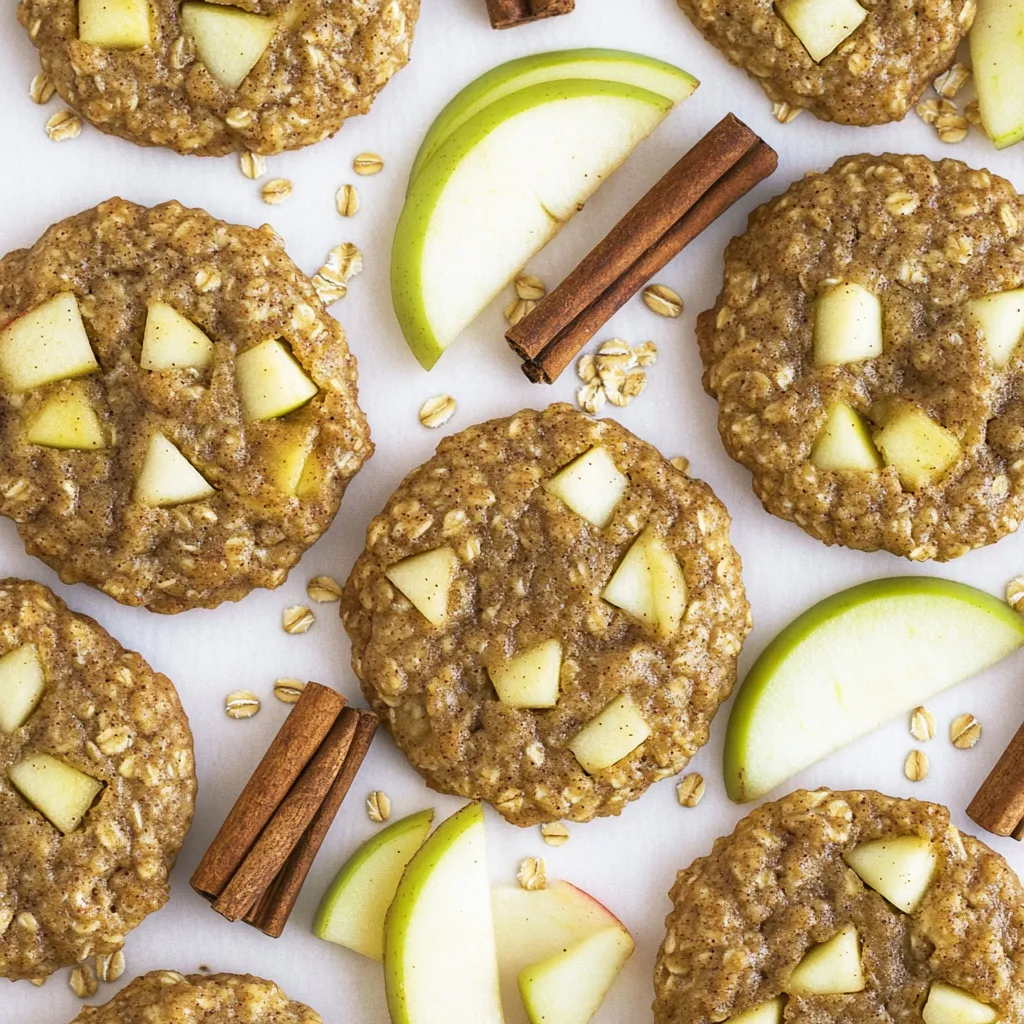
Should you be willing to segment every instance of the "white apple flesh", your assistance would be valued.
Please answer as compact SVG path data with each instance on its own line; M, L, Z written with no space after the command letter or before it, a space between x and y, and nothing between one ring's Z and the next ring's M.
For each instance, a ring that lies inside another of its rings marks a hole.
M845 861L865 883L903 912L914 913L933 879L938 860L936 851L929 840L914 835L907 835L861 843L844 854Z
M604 600L626 612L663 637L671 636L676 632L685 610L687 591L681 567L675 556L653 527L648 526L634 541L601 594Z
M813 60L818 63L822 62L862 24L867 16L867 11L854 0L778 0L776 6L779 14L804 46Z
M217 492L199 472L163 434L155 433L151 439L135 487L135 500L152 507L167 507L199 500Z
M969 38L971 60L982 122L987 133L999 150L1008 147L1024 139L1024 92L1020 85L1024 71L1024 0L978 0L976 17Z
M106 444L101 420L80 381L70 381L59 391L47 400L28 425L26 438L29 443L64 450L95 450L104 448Z
M791 994L812 995L846 994L860 992L866 986L861 964L859 936L854 925L848 924L829 940L814 947L808 952L793 971L787 989Z
M213 357L214 349L213 343L202 330L167 303L153 300L148 305L140 362L141 368L152 371L180 370L192 368L201 370L208 366Z
M0 733L13 734L26 722L40 701L45 687L45 677L36 647L32 644L24 644L0 657Z
M883 349L882 305L878 297L857 283L844 283L832 287L818 298L815 305L813 337L814 361L816 366L842 365L859 362L882 355Z
M728 1019L724 1024L782 1024L784 1004L784 1000L780 997L763 1003Z
M181 7L181 21L185 30L193 40L198 58L216 81L227 90L236 91L264 53L277 30L277 21L273 17L254 14L233 6L196 0L186 0Z
M624 693L610 703L594 718L585 724L567 745L587 774L595 774L612 766L636 750L651 734L650 727L628 693Z
M810 460L818 469L835 472L869 472L882 468L883 460L874 445L866 425L860 415L846 403L837 403L828 410L826 420L818 434L811 451Z
M995 365L999 368L1006 366L1024 334L1024 287L988 295L971 300L966 305L967 314L978 330Z
M79 40L83 43L114 49L136 49L150 45L151 39L150 13L148 0L78 0Z
M266 420L282 416L302 406L318 393L318 389L286 346L276 339L270 339L239 354L236 359L236 376L244 419L249 422Z
M488 673L500 701L510 707L539 709L555 707L558 700L562 659L562 648L559 640L548 640L525 650L509 659L491 664Z
M443 547L411 556L391 566L386 570L385 575L425 618L434 626L442 626L448 618L451 585L459 565L458 557L451 548Z
M915 491L933 484L958 461L962 453L961 445L955 435L917 408L907 408L896 414L874 439L887 464L895 467L904 488Z
M47 754L33 753L25 756L8 770L9 779L21 795L59 830L66 835L77 829L103 787L102 783L73 767Z
M922 1012L923 1024L998 1024L999 1015L996 1009L982 1002L964 990L941 982L934 982L930 988L929 995Z
M604 527L610 520L615 508L628 486L628 480L618 469L610 453L603 447L597 446L584 453L561 469L556 475L542 485L545 490L559 498L573 511L599 528Z

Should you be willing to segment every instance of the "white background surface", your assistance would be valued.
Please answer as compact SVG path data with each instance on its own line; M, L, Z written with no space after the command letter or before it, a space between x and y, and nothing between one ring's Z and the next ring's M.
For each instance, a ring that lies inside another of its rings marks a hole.
M573 15L501 33L489 29L482 0L425 0L411 64L386 88L368 116L352 120L333 141L269 160L269 175L292 178L295 193L284 206L265 206L233 157L201 160L134 146L86 127L78 139L54 145L42 129L59 100L39 109L27 97L37 58L6 0L0 24L0 240L3 251L32 244L47 226L115 194L147 205L174 198L228 220L255 225L267 220L282 234L295 261L311 274L339 241L354 240L365 252L366 270L334 309L360 362L360 400L369 417L378 453L353 482L334 525L277 592L255 592L239 604L167 618L123 607L83 585L64 588L44 565L26 556L11 523L0 522L0 573L42 580L175 680L195 732L200 791L195 822L174 872L171 901L128 937L126 981L153 968L250 972L269 977L322 1014L326 1024L374 1024L387 1020L379 966L312 937L308 928L320 894L349 852L376 829L366 818L361 797L378 787L390 793L396 818L431 804L442 817L460 803L429 792L383 734L378 738L350 799L333 828L283 938L274 942L242 924L228 925L191 891L186 880L287 711L270 695L274 677L288 675L328 682L361 703L336 605L316 605L318 622L306 636L288 637L279 626L283 607L305 601L305 581L318 573L344 578L362 546L365 526L406 472L429 456L440 437L418 425L417 410L424 399L445 390L458 398L458 413L442 432L553 400L571 400L575 382L569 370L553 388L528 384L502 338L501 302L495 303L428 376L408 354L390 308L387 279L390 242L413 154L432 117L460 86L511 57L567 46L619 46L674 61L704 82L530 267L552 287L662 173L726 112L735 111L780 151L780 170L658 275L684 295L686 314L676 322L655 317L636 298L598 338L655 339L662 353L645 394L627 409L608 411L667 455L688 455L694 475L709 481L735 517L733 539L741 554L756 626L742 653L744 670L779 628L816 599L865 579L912 572L942 574L1000 594L1007 579L1024 569L1024 538L1012 538L946 565L914 566L883 553L871 555L827 548L764 512L751 492L749 474L726 458L716 433L714 404L703 392L692 320L719 291L722 249L753 208L810 168L823 168L843 154L890 149L956 157L999 171L1024 188L1024 147L999 154L978 133L957 147L944 146L915 115L900 125L869 129L827 127L805 114L789 127L777 124L760 89L707 46L671 0L580 0ZM672 781L664 781L618 817L571 828L571 840L559 850L545 848L536 829L518 831L488 810L491 867L495 881L511 882L520 857L544 854L552 877L565 877L593 893L621 916L637 939L637 950L597 1018L603 1024L650 1021L651 975L675 872L702 854L745 813L725 799L719 766L728 707L691 767L707 776L707 796L695 811L678 807ZM911 785L901 771L912 742L901 720L806 771L793 784L869 788L945 802L960 825L975 832L962 811L1024 715L1021 653L933 702L940 733L927 749L933 765L926 783ZM25 982L0 987L0 1022L66 1024L81 1008L61 971L40 990ZM946 737L950 719L968 709L984 723L983 740L971 753L954 750ZM263 712L244 723L225 718L222 698L235 687L252 688L265 699ZM364 205L356 218L345 221L334 212L333 193L344 181L357 181ZM374 178L354 178L351 158L366 148L383 154L386 170ZM989 840L1021 870L1024 851L1013 841ZM102 986L93 1003L110 998L116 986Z

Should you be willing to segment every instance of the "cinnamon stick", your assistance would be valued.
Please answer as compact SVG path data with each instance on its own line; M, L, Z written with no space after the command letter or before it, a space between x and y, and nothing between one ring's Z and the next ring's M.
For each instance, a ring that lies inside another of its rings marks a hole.
M1022 725L968 806L967 815L977 824L991 833L1020 840L1024 839L1024 725Z
M191 878L190 883L195 891L212 900L219 897L269 821L334 725L345 706L345 698L332 689L310 681L251 777Z
M485 0L492 27L496 29L504 29L514 27L544 18L570 13L574 10L575 0Z
M354 780L369 749L379 724L379 719L373 712L358 710L358 719L350 748L341 769L322 804L283 867L262 897L245 916L244 920L269 936L276 938L281 935L320 848Z
M777 153L730 113L684 156L627 214L563 282L505 335L510 345L525 361L524 372L533 380L551 383L608 319L656 273L720 215L777 167Z

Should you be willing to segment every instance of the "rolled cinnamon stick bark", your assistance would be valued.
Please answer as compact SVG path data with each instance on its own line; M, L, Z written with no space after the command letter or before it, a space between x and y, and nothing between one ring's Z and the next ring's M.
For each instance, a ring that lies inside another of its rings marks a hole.
M574 0L487 0L487 7L492 27L496 29L502 29L514 27L540 19L570 13L574 8Z
M1022 725L967 808L967 815L981 827L996 835L1013 838L1019 841L1024 839L1024 725Z

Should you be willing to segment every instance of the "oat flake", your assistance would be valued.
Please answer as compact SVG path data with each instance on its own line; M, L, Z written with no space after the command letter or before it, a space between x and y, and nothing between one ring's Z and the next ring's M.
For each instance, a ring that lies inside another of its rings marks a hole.
M656 283L648 286L642 291L642 299L645 305L653 312L663 317L674 318L680 316L683 310L683 301L677 292L665 285Z
M419 411L419 419L422 425L429 428L439 428L450 420L456 411L456 400L448 394L441 394L433 397L424 402Z
M273 691L275 698L283 703L290 704L298 703L306 684L297 678L283 677L275 681Z
M904 767L904 772L907 779L913 782L923 781L927 777L929 769L929 760L927 756L923 751L917 750L913 750L907 756Z
M367 813L370 820L376 823L381 823L385 822L389 819L391 811L391 801L385 792L381 791L374 791L369 794L366 803Z
M34 76L30 84L29 95L34 103L42 105L46 103L51 99L55 92L55 87L47 72L42 71Z
M229 718L240 720L250 718L257 714L261 708L261 703L256 694L248 690L237 690L229 693L225 700L225 711Z
M307 585L307 594L315 603L329 603L339 601L342 591L340 584L330 576L320 575L311 579Z
M934 714L923 706L918 706L911 712L909 728L910 733L917 742L927 742L934 737L936 729L936 720Z
M517 871L517 880L521 888L528 891L538 891L546 888L546 863L544 858L527 857L522 860Z
M335 198L335 203L337 211L342 217L352 217L357 213L360 207L360 200L357 188L349 183L341 186L337 192Z
M971 714L965 713L956 717L950 725L950 740L955 747L962 750L971 749L977 744L981 737L982 729L980 722Z
M293 188L291 181L284 178L275 178L267 182L261 190L261 196L264 202L271 205L277 205L283 203L291 196Z
M309 608L305 606L289 606L282 614L282 625L285 631L292 635L306 634L315 621L315 617Z
M264 156L247 151L240 154L239 159L240 170L245 177L251 180L257 180L266 172L266 161Z
M541 825L540 829L543 840L548 845L554 847L558 847L565 844L569 839L569 832L565 825L560 822L554 822Z
M73 139L80 134L82 127L82 120L78 115L69 110L62 110L50 117L45 124L45 131L51 140L57 142Z
M534 275L526 273L522 273L515 278L514 286L517 297L524 300L538 301L546 296L546 288L542 281Z
M369 176L374 175L382 171L384 166L383 160L378 154L371 152L365 152L356 156L353 162L353 170L358 174L362 176Z

